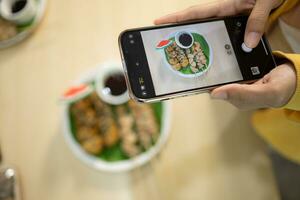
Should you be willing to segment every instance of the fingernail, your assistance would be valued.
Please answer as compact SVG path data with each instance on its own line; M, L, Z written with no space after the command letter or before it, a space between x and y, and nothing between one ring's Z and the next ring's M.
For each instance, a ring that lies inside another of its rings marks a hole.
M211 98L213 99L226 100L228 97L226 92L219 92L211 94Z
M250 48L255 48L257 45L260 39L260 34L257 32L250 32L247 36L245 42L246 46Z

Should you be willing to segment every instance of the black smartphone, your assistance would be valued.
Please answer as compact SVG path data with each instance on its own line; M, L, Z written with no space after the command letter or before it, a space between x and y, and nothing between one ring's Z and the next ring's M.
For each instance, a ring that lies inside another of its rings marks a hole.
M234 83L251 83L261 78L276 66L271 50L264 35L256 48L250 49L243 43L245 30L248 16L232 16L234 17L216 18L177 24L172 24L139 28L126 30L121 33L119 37L119 46L130 96L134 99L141 102L154 102L208 91L225 84Z

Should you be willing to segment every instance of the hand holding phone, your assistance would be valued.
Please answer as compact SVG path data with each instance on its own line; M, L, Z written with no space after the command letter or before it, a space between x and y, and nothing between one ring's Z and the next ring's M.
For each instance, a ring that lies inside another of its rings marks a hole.
M296 86L296 73L294 67L290 62L277 67L268 74L262 79L251 85L231 84L223 86L213 90L211 93L211 97L215 99L220 99L228 101L240 109L252 109L266 107L280 107L286 104L294 93ZM256 47L265 30L268 30L268 21L271 10L276 8L284 2L283 0L259 0L251 2L244 0L222 1L223 0L212 1L210 0L188 8L178 12L167 15L155 20L155 24L157 25L166 23L179 22L196 19L205 18L216 16L222 16L233 15L247 12L251 13L247 22L244 40L247 47ZM282 77L286 77L283 80Z
M296 88L296 72L294 67L292 63L285 63L273 69L270 73L266 75L261 79L254 83L249 85L247 84L231 84L227 85L217 88L212 91L211 96L214 99L226 100L238 108L244 110L263 108L273 107L278 108L283 106L287 104L290 100L295 92Z
M247 49L243 43L244 35L248 17L246 16L238 16L236 17L216 18L212 19L160 26L147 27L135 29L127 30L122 33L119 38L120 49L128 85L131 97L142 102L152 102L209 91L219 86L230 83L251 83L261 78L276 66L266 39L263 37L256 48L252 49Z
M192 20L203 19L213 17L218 17L236 15L242 13L251 13L247 22L244 39L246 46L250 48L255 48L258 44L266 28L267 23L271 10L276 8L282 4L285 0L257 0L253 1L245 0L234 0L230 1L218 0L209 0L207 1L203 1L199 4L188 8L181 11L166 15L155 20L154 23L158 25L170 23L177 23L185 21Z

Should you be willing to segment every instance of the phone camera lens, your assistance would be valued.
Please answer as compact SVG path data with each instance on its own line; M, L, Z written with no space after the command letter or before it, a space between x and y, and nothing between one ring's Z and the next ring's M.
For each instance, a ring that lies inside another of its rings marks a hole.
M224 46L228 55L232 55L232 53L231 46L229 44L225 44L225 46Z
M131 34L129 34L129 38L132 39L133 37L133 35Z
M134 40L130 40L130 44L134 44L136 42Z
M231 48L229 44L226 44L225 47L226 50L229 50Z
M239 29L242 25L242 24L239 20L237 23L236 21L236 25Z

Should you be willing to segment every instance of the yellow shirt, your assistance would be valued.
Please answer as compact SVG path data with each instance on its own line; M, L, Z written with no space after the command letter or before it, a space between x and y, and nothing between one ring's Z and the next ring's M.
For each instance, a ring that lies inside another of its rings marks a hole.
M284 156L293 161L300 163L300 54L286 54L278 51L274 52L275 56L282 57L287 59L291 61L294 65L296 70L297 78L297 85L296 90L293 96L289 102L284 108L280 109L269 109L256 111L253 116L252 120L254 128L256 129L259 135L263 138L276 150ZM289 10L295 6L300 0L286 0L283 5L274 12L270 17L269 23L272 24L276 21L281 14Z

